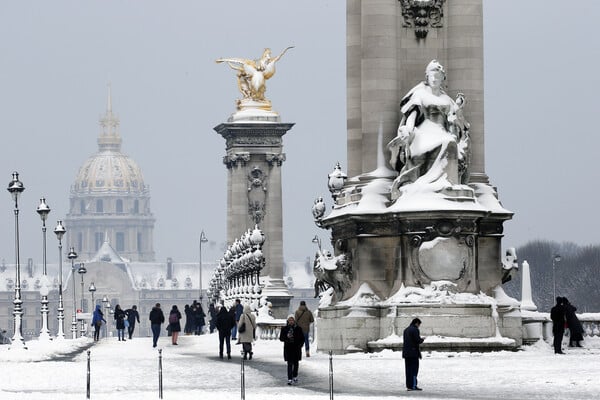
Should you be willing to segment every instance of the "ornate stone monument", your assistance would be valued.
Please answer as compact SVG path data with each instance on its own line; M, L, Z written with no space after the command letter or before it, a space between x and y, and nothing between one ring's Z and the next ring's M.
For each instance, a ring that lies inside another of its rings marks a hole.
M429 337L424 346L433 349L512 349L521 344L521 319L518 302L505 296L501 286L517 266L514 257L504 259L501 254L502 223L512 217L512 212L503 208L484 171L483 126L483 50L481 0L442 1L349 0L347 11L348 142L349 180L338 165L328 180L334 203L330 213L325 213L319 198L313 206L313 215L318 226L331 230L333 255L320 246L315 259L316 291L322 296L318 322L318 347L339 352L402 347L400 333L416 315L423 321L421 332Z
M225 123L220 124L214 128L226 141L226 154L223 161L228 170L228 200L227 239L229 244L246 232L258 225L267 237L263 250L266 264L261 273L261 282L264 286L263 293L273 305L273 312L276 318L286 318L291 297L283 279L282 206L281 167L285 159L282 138L294 124L281 122L279 114L272 109L271 102L265 97L266 81L275 74L275 65L290 47L275 57L271 57L271 50L266 48L260 59L252 60L233 58L219 58L216 63L226 63L237 72L237 83L243 98L237 100L237 109Z

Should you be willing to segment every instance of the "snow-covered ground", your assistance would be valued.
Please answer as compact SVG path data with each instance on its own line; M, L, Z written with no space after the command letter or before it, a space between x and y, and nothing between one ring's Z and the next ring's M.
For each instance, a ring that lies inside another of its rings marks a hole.
M464 399L600 399L600 339L586 338L584 349L566 349L566 355L554 355L550 345L542 342L517 352L477 353L424 353L418 382L424 392L405 392L404 387L404 364L400 353L389 351L373 354L351 354L333 357L334 399L389 399L393 398ZM122 343L111 337L95 344L87 339L54 341L49 344L35 341L28 342L28 350L16 350L0 345L0 399L84 399L86 394L87 345L91 353L91 399L125 398L129 400L158 398L158 351L151 346L151 338L135 338ZM162 350L163 399L240 399L240 346L233 346L233 360L219 360L218 355L218 336L214 335L180 337L179 346L170 346L170 338L160 337L159 346ZM299 385L289 387L286 383L286 367L282 355L282 344L277 341L260 341L255 344L254 359L245 364L246 399L324 399L329 397L329 355L315 352L300 362Z

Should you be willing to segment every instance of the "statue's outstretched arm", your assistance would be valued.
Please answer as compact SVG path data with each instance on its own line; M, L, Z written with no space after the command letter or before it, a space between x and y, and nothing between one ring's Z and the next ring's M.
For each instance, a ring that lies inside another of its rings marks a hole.
M290 46L286 48L279 54L279 55L272 60L272 62L276 62L290 49L294 48L296 46Z

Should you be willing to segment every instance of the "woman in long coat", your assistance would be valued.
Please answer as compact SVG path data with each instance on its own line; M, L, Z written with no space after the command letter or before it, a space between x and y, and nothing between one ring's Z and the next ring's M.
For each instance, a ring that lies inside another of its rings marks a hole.
M304 336L302 328L296 324L294 315L289 315L287 321L287 325L281 329L279 340L284 342L284 359L287 363L287 368L288 386L298 382L298 376L299 362L301 358L302 350L304 343Z
M252 342L255 340L256 318L253 314L249 305L245 305L243 308L243 312L238 322L237 327L238 337L239 343L241 343L243 347L243 358L251 360L253 356L252 347ZM242 328L243 332L239 331L243 324L244 328Z
M125 320L127 316L118 303L115 307L114 314L114 318L116 322L116 327L118 335L118 340L121 341L125 341Z
M182 318L181 314L178 309L177 305L173 305L169 315L169 327L171 332L172 342L173 345L178 345L177 341L179 332L181 331L180 319Z
M579 341L583 341L583 335L584 331L581 323L577 317L575 311L578 309L570 303L566 297L563 297L563 301L565 310L565 316L567 325L569 329L569 347L582 347Z

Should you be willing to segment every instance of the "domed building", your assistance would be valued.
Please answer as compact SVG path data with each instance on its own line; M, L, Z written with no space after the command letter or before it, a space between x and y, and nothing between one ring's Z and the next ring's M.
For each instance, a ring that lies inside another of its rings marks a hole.
M71 188L69 211L65 219L67 230L67 242L78 252L80 260L90 260L97 254L104 242L109 242L119 255L129 261L154 261L155 257L153 246L153 231L155 220L150 210L150 202L149 187L145 184L141 170L135 161L120 151L122 141L119 131L119 119L112 111L111 93L109 88L106 114L98 121L102 129L98 138L98 152L86 160L80 169Z

